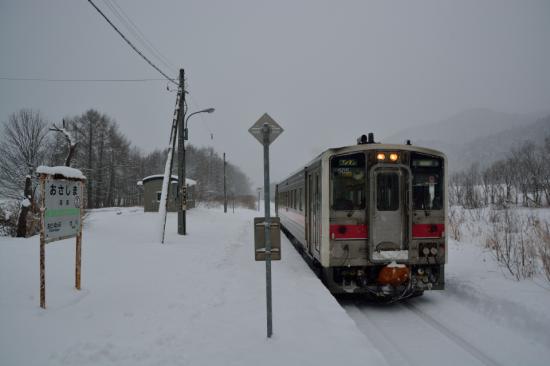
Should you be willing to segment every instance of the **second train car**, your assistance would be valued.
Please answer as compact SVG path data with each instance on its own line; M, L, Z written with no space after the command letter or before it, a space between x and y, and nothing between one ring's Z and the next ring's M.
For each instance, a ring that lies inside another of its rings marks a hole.
M276 185L276 212L280 219L282 228L333 294L362 293L379 298L394 300L422 294L426 290L443 290L445 283L445 265L447 261L447 241L445 233L447 213L446 156L438 151L406 144L402 145L375 143L373 134L361 136L356 145L326 150L304 167Z

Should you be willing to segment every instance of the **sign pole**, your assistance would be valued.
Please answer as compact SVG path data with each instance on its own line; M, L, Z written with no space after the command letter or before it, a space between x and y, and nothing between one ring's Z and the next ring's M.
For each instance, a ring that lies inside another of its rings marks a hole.
M75 288L78 290L82 289L81 288L81 234L80 232L76 239L76 249L75 268Z
M81 290L81 257L82 237L83 215L83 206L81 203L80 208L80 224L79 231L76 238L76 247L75 270L75 287L77 290ZM80 182L81 188L81 192L83 192L84 188L83 182Z
M273 332L272 327L272 288L271 267L273 244L275 245L275 260L280 259L280 239L274 238L272 244L272 228L270 214L270 205L269 146L283 131L282 127L275 122L267 113L264 113L248 131L263 145L264 155L264 196L265 216L263 219L264 230L263 241L266 249L262 248L265 253L266 271L266 295L267 317L267 337L271 338ZM257 233L256 228L257 223L261 222L263 218L255 218L254 224L255 226L255 256L256 260L261 260L258 251L258 242L256 237ZM260 211L260 188L258 191L258 211ZM276 223L274 229L278 231L278 225L277 218L275 218ZM261 233L261 227L258 228Z
M264 233L266 253L266 292L267 314L267 337L270 338L272 334L272 297L271 264L271 251L270 228L270 200L269 183L270 179L269 174L269 137L271 130L268 124L264 124L262 129L263 135L264 161L264 188L265 226Z
M45 198L45 176L41 175L40 177L41 195L41 211L40 215L41 219L40 230L40 306L42 309L46 309L45 288L45 220L44 216Z

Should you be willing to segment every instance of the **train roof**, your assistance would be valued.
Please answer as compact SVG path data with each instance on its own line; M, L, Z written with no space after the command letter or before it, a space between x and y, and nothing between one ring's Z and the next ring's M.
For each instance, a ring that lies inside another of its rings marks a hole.
M350 145L346 146L327 149L299 169L294 171L278 183L285 181L296 174L302 171L306 167L308 167L320 160L325 156L329 156L334 154L349 153L361 151L380 150L396 150L420 152L442 157L446 160L447 158L443 152L433 149L414 145L400 144L392 144L378 143L370 143Z
M331 152L334 153L353 152L358 151L381 150L400 150L422 152L446 158L446 156L443 152L433 149L419 146L402 144L395 144L373 143L369 143L365 144L360 144L328 149L319 155L317 158L321 157L323 154Z

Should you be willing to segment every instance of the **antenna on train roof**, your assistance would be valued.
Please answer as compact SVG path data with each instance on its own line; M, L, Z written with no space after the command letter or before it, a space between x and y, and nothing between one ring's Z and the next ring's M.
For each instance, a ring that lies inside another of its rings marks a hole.
M358 145L365 144L371 144L375 143L374 139L374 135L371 131L369 134L368 132L368 136L363 134L362 136L357 139L357 143Z
M357 144L359 145L368 143L367 142L367 136L363 134L364 135L361 135L357 140Z

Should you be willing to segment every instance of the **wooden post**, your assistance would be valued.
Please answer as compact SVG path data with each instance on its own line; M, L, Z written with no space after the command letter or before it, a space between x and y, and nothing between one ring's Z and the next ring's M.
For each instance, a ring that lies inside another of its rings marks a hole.
M79 231L76 238L76 247L75 270L75 287L77 290L81 290L81 257L82 237L83 215L83 205L81 201L80 210L80 224ZM84 190L84 183L81 180L80 184L82 193Z
M45 175L40 175L41 197L40 220L40 307L44 309L46 308L45 289L45 222L44 218L45 194Z
M81 234L80 232L76 239L76 251L75 270L75 288L78 290L82 289L81 288Z

